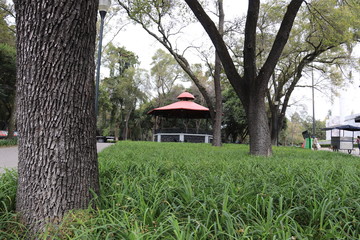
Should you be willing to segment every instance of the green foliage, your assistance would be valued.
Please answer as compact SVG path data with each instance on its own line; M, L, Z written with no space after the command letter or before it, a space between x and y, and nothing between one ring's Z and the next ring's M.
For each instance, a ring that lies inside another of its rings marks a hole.
M296 145L300 145L303 143L304 139L302 135L303 130L304 131L308 129L304 127L303 122L304 122L299 113L295 112L287 121L287 128L282 131L281 133L281 137L280 142L284 144L285 145L292 145L290 146ZM323 138L318 138L321 139Z
M26 230L24 226L19 222L15 213L16 194L17 186L17 173L13 170L6 170L6 173L0 173L0 239L25 239Z
M292 28L291 34L278 63L273 76L273 81L269 84L267 98L271 114L269 113L273 126L278 117L283 118L290 102L293 91L298 87L311 87L310 77L305 77L307 74L311 76L313 72L315 76L314 81L314 88L323 94L332 97L337 95L339 90L347 80L351 80L351 72L358 68L355 56L352 56L353 49L359 39L359 24L360 18L359 11L360 5L358 1L314 0L303 5L299 12ZM262 5L258 27L258 57L259 67L266 60L266 56L269 54L275 34L285 12L284 1L275 1L271 0ZM275 102L280 102L280 111L274 111L275 107ZM320 136L321 132L316 133ZM278 122L282 122L281 118Z
M119 133L122 128L124 133L133 118L134 112L138 105L147 101L148 81L148 74L142 69L137 68L138 58L133 52L127 50L123 47L116 47L110 44L104 58L110 70L110 77L105 79L101 82L100 89L99 106L100 104L100 122L99 122L102 135L111 135L120 138Z
M5 146L13 146L17 145L17 138L12 138L10 139L0 139L0 147Z
M136 142L120 142L99 154L101 186L101 195L96 197L95 202L98 207L70 212L60 227L50 227L40 239L201 239L357 239L360 233L360 210L359 205L360 197L360 164L358 158L350 155L324 151L317 152L296 148L274 147L275 155L271 158L249 156L247 145L226 145L222 148L214 148L207 144ZM12 176L9 183L13 189L8 195L15 196L15 180ZM7 229L2 229L1 234L8 234ZM15 234L11 239L23 239Z
M316 120L315 123L315 135L319 140L322 139L326 139L326 131L320 129L327 127L326 126L326 122L324 121ZM307 130L310 133L314 132L313 131L313 122L311 117L309 117L303 121L303 126L304 130L303 131Z
M15 35L14 26L9 25L6 20L8 16L13 16L12 10L10 6L4 0L0 0L0 43L2 44L6 44L14 47L15 45Z
M136 56L134 52L129 51L124 47L116 47L111 42L107 48L106 53L104 57L105 62L110 71L110 77L122 76L127 69L137 67L135 66L139 64L138 56Z
M10 117L14 104L16 85L16 52L15 48L6 44L0 43L0 130L5 130L5 128L9 123Z
M241 102L235 92L232 88L228 86L223 92L223 110L224 114L223 119L223 126L222 130L224 135L225 141L235 142L237 141L244 142L245 137L248 135L248 125L245 111Z
M313 121L311 116L306 116L302 118L299 113L294 113L291 117L290 119L287 119L287 123L288 127L281 132L281 137L280 142L286 145L297 145L301 144L304 140L302 134L303 131L308 131L312 136L313 128ZM319 140L325 140L326 138L326 131L325 131L321 129L326 127L326 121L316 120L315 123L315 137Z
M0 92L0 96L4 98L5 97L14 94L15 89L16 71L16 51L14 47L8 46L10 45L0 43L0 87L1 85Z
M10 170L12 171L6 169L6 173L0 173L0 204L1 202L0 209L0 215L8 211L13 211L15 208L16 187L17 185L17 175L15 171L16 170Z
M158 94L158 99L160 104L163 105L164 101L165 95L171 91L174 85L176 80L180 78L183 72L178 64L172 56L161 49L158 49L152 58L153 62L151 64L152 66L151 71L151 75L154 80L155 84L155 89Z

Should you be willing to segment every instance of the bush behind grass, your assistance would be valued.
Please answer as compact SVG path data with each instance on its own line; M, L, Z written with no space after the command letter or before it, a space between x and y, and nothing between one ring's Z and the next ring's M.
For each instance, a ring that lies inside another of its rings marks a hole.
M80 210L69 212L60 228L50 228L39 239L230 239L358 239L360 235L360 159L346 154L280 147L274 149L274 156L270 158L248 156L248 147L244 145L228 145L218 148L205 144L136 142L120 142L99 154L101 190L101 195L95 199L97 209ZM9 208L4 216L14 220L13 207ZM17 235L12 239L21 239L22 228L19 224ZM6 221L0 220L0 226L6 225ZM14 196L15 191L6 194ZM0 233L8 230L0 229Z
M13 146L17 145L17 138L13 138L11 139L0 139L0 147L4 147Z

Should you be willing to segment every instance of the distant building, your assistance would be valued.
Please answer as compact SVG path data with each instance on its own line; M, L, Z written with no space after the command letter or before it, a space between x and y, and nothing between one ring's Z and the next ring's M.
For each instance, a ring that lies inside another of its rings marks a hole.
M355 121L356 123L360 123L360 115L356 117L355 116Z

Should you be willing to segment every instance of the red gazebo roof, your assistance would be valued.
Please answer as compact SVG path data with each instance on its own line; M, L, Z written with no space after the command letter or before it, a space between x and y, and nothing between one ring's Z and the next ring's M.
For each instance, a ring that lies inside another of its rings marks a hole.
M181 100L180 101L161 107L153 109L147 113L157 116L160 116L170 118L191 118L195 119L206 118L210 118L210 114L209 109L194 102L188 100L194 100L195 98L193 95L187 92L185 92L176 97Z
M184 100L194 100L195 98L191 93L185 92L183 93L181 93L177 98L177 99Z

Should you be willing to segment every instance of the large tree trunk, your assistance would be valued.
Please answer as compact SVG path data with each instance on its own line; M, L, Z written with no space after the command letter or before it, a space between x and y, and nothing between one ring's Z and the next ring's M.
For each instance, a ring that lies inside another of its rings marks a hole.
M45 223L59 223L66 212L72 209L87 208L92 196L92 191L98 193L99 189L98 170L95 133L96 129L94 105L94 58L96 29L97 1L77 0L58 1L42 0L35 1L25 0L21 1L15 0L17 31L17 107L17 117L20 136L19 141L19 158L18 169L19 175L17 197L17 210L20 214L22 221L31 228L33 232L43 230Z
M259 99L263 99L264 97L260 95L252 94L250 98L249 105L247 112L247 116L249 124L248 124L250 139L250 154L255 155L267 156L271 156L272 154L271 140L266 110L265 101L259 101Z

